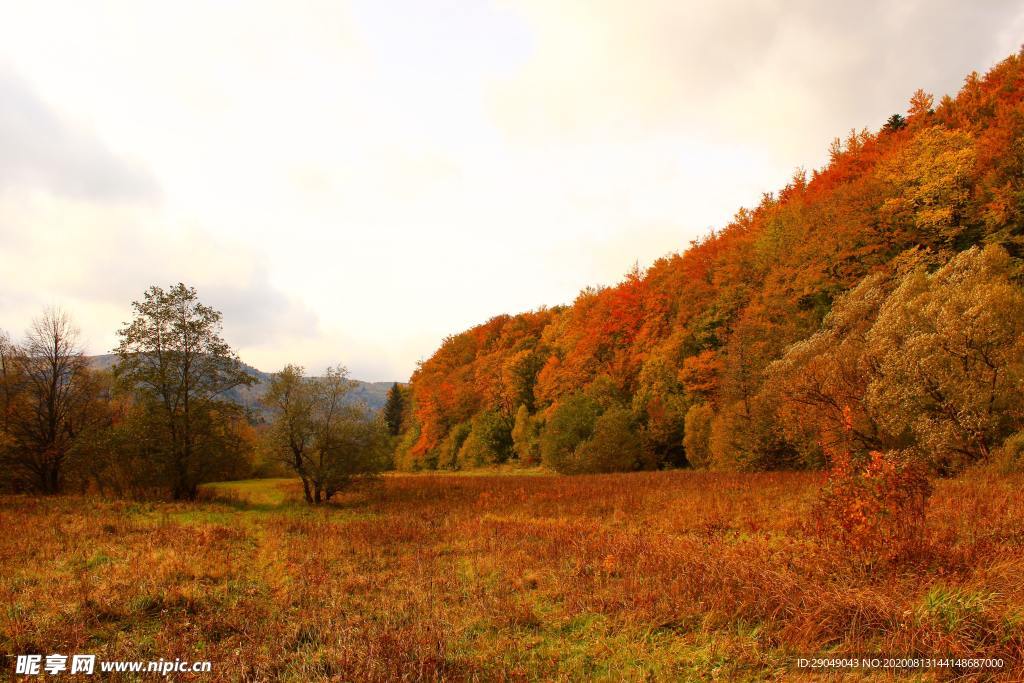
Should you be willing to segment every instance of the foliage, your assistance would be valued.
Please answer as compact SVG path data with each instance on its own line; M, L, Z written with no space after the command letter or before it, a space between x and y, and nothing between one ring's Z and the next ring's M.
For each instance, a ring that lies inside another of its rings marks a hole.
M879 378L868 387L867 400L877 406L881 424L892 434L911 432L919 449L932 455L933 465L942 472L954 472L973 461L986 460L1006 436L1024 426L1024 292L1011 279L1017 268L1002 248L991 246L983 250L975 248L959 254L930 276L920 267L905 276L881 308L867 340L878 369Z
M714 412L710 405L703 403L693 405L686 414L685 423L685 435L683 441L687 461L693 468L708 468L712 462L710 446L711 429Z
M460 464L459 455L462 448L473 428L469 420L454 426L443 439L437 450L438 456L437 468L454 470L459 468ZM428 458L425 464L432 464Z
M558 472L572 473L577 471L576 449L592 436L601 408L596 400L582 393L578 393L567 398L555 407L548 418L540 439L541 458L544 465Z
M902 275L870 277L837 302L820 332L793 346L770 369L765 394L778 402L779 414L791 438L811 452L837 434L846 434L865 450L915 449L938 473L955 473L971 462L988 459L1001 442L1024 424L1024 291L1012 280L1018 267L1000 247L965 250L930 274L924 265L910 263Z
M492 410L483 412L474 417L470 424L470 431L458 452L458 462L461 467L466 468L503 463L510 458L512 447L511 426L508 419L497 411Z
M592 436L578 447L574 454L573 463L564 471L573 472L602 473L628 471L640 469L653 469L656 463L654 458L645 448L634 426L634 420L630 410L623 407L612 407L599 416L595 422Z
M517 411L511 435L513 443L513 448L521 466L532 466L540 463L540 442L539 438L543 425L537 417L531 416L526 404L522 404Z
M819 531L838 540L844 549L867 559L899 559L920 548L925 520L925 508L932 489L926 475L926 468L910 453L895 451L882 452L873 451L860 456L840 446L830 453L831 466L828 482L820 494L818 517Z
M1013 434L1007 438L996 454L994 460L999 471L1005 474L1017 474L1024 473L1024 431Z

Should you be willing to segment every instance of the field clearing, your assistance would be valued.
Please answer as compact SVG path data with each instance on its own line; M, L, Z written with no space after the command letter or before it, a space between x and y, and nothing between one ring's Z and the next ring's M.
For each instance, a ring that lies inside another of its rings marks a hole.
M821 475L789 473L751 474L666 472L577 477L412 475L384 477L317 510L300 503L298 483L286 479L237 482L208 486L202 504L142 503L75 497L0 497L0 653L92 653L103 659L211 660L214 673L195 680L656 680L823 679L794 669L796 657L809 654L874 653L1003 657L1005 680L1024 680L1024 498L1021 478L976 476L938 482L928 517L928 536L918 557L895 566L868 565L813 535L809 513ZM955 671L916 674L915 680L953 678Z

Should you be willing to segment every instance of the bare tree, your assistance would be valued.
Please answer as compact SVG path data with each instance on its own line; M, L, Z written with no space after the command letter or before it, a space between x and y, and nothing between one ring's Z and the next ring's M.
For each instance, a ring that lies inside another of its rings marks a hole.
M76 439L89 425L92 413L90 409L95 397L95 383L91 379L87 361L80 347L80 333L68 314L53 307L33 321L21 346L15 346L5 339L0 344L0 369L3 385L1 400L4 408L4 427L7 442L3 452L12 475L26 486L44 493L57 493L62 487L62 471L71 453Z

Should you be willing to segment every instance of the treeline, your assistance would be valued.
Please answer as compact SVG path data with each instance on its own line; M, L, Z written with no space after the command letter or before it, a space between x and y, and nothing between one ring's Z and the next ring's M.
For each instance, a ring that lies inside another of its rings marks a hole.
M132 303L133 319L119 331L118 361L110 371L91 368L80 347L78 331L68 313L50 309L34 321L20 344L0 331L0 488L21 492L95 491L105 495L196 499L201 483L260 475L292 473L302 479L308 503L323 503L353 480L388 467L390 444L382 419L361 405L344 400L354 386L343 367L332 368L324 378L306 378L300 367L290 366L271 377L267 398L272 417L269 424L226 398L227 392L256 381L221 336L221 313L200 302L196 290L180 284L170 288L151 287L140 301Z
M493 463L545 464L561 472L592 472L678 466L765 470L824 466L834 445L919 459L935 473L951 474L974 462L996 459L1019 468L1024 441L1024 307L1021 260L1024 249L1024 51L1000 63L985 76L970 75L956 98L914 93L907 115L894 114L878 132L859 131L833 143L829 165L808 175L800 170L778 195L766 195L754 210L741 210L729 225L612 287L584 290L572 305L500 317L448 339L412 376L395 463L405 469L464 468Z

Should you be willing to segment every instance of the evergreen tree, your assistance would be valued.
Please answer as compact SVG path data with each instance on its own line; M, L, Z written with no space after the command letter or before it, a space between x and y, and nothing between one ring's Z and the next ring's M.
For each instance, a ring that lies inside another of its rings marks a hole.
M401 388L396 381L388 392L385 406L383 410L384 420L389 433L394 436L399 434L401 427L405 406L404 396Z
M895 132L907 126L905 117L898 113L891 115L882 129L888 132Z

